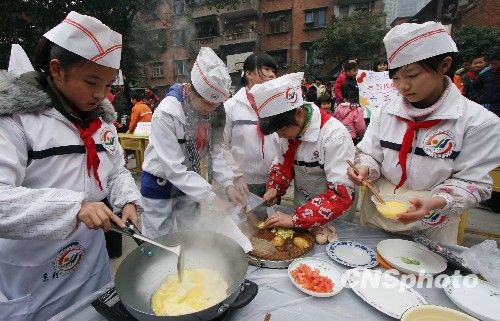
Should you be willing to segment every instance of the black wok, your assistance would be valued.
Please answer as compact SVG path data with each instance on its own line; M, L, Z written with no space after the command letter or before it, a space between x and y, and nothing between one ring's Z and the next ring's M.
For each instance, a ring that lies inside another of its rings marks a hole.
M219 272L228 284L227 297L221 302L204 310L190 314L175 316L155 316L151 308L151 297L167 275L176 273L177 255L153 246L144 244L130 253L121 263L115 276L115 288L124 306L134 317L141 321L160 321L195 320L200 321L211 320L217 317L228 309L238 296L248 267L248 261L243 250L234 240L218 233L210 232L188 231L190 232L179 232L159 237L155 240L165 245L172 246L182 243L186 262L185 268L210 268ZM153 252L150 257L147 252Z

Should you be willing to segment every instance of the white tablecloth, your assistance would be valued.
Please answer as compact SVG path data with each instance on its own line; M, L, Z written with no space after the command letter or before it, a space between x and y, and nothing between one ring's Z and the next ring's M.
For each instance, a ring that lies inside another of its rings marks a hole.
M258 284L259 292L253 301L248 305L233 313L232 321L263 321L266 313L272 313L272 321L306 321L340 320L344 321L353 320L394 320L367 304L352 291L348 288L344 288L341 292L331 298L317 298L307 295L295 288L289 279L286 269L268 269L249 266L246 278ZM341 221L336 221L332 224L336 227L340 239L353 240L364 244L374 250L379 241L389 238L399 238L398 236L385 233L381 231ZM105 321L106 319L100 315L89 304L113 284L109 284L108 286L84 300L55 316L52 320L77 321ZM441 288L432 287L428 288L416 289L426 300L430 304L440 305L459 310L448 298ZM332 261L326 254L325 246L316 245L311 255ZM344 272L347 268L333 261L332 262Z

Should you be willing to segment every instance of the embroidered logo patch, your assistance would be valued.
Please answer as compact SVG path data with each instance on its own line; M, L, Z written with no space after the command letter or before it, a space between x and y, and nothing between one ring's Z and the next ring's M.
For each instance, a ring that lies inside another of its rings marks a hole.
M450 131L438 130L427 134L424 140L423 148L425 153L430 156L436 158L445 158L451 155L453 151L455 144L454 135Z
M429 228L439 228L445 226L448 222L448 216L436 212L432 212L432 213L422 219L422 221L423 225Z
M110 154L114 155L115 151L116 151L116 147L115 143L116 137L111 129L107 128L104 128L101 133L101 141L104 147Z
M54 264L55 271L59 276L66 275L76 270L81 262L85 252L85 247L81 246L79 242L73 242L68 245L60 250L59 251L55 259Z
M298 95L295 89L291 87L286 90L285 95L286 100L291 104L292 104L296 103L298 99Z

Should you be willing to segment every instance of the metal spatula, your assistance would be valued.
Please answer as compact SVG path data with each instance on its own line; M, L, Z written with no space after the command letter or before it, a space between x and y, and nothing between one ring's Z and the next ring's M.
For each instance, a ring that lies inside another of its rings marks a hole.
M183 273L184 269L185 261L182 245L181 244L172 247L164 245L144 236L135 226L131 221L127 220L124 228L121 228L111 221L111 230L123 234L127 236L132 237L142 242L145 242L176 254L178 256L177 267L177 272L179 281L182 281Z

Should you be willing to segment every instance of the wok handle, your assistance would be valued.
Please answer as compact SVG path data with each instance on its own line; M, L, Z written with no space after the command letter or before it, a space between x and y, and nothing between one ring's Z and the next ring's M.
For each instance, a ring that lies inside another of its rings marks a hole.
M248 280L244 280L241 286L240 293L236 300L230 305L229 309L233 310L241 308L245 306L249 303L254 299L258 292L258 286L257 284L253 282Z

